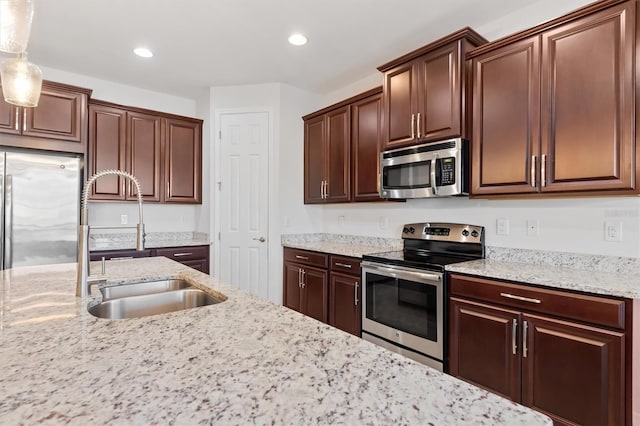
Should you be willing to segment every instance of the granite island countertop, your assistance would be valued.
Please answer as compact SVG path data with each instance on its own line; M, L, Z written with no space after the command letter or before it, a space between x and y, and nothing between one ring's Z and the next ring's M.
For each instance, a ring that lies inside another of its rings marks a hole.
M181 278L207 291L228 299L215 305L143 318L123 320L97 319L86 312L86 304L97 302L75 298L75 264L20 268L1 272L0 315L0 390L0 424L248 424L320 424L551 425L550 418L434 370L293 311L254 296L173 261L162 257L107 262L108 285L165 278Z

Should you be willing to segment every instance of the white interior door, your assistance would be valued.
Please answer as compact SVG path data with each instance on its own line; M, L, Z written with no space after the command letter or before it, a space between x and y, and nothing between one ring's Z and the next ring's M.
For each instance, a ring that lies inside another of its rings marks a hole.
M256 112L254 113L224 113L220 115L219 127L220 131L221 172L220 195L220 278L226 282L264 298L269 298L268 285L268 190L269 186L268 177L269 112Z

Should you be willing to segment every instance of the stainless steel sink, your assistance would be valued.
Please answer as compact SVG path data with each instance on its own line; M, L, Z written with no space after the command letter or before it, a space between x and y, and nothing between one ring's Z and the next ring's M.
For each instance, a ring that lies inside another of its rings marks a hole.
M100 290L103 296L103 301L119 298L126 297L159 293L190 288L195 288L192 285L185 281L180 279L169 279L156 281L135 283L101 288Z
M135 318L154 315L188 309L220 303L222 301L208 294L201 290L194 288L185 288L185 289L166 291L158 293L140 295L136 295L105 300L98 304L89 308L89 313L96 317L110 319L122 319Z

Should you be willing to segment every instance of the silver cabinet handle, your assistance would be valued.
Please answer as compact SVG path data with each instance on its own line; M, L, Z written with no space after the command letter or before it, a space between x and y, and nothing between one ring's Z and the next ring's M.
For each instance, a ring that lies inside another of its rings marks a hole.
M309 260L309 257L297 255L295 255L295 258L298 259L305 260Z
M23 132L26 132L27 130L27 108L24 108L23 111Z
M253 238L253 240L261 242L265 242L267 240L263 237L255 237L257 238Z
M541 157L541 185L542 187L546 187L546 154L543 154Z
M352 268L352 265L348 264L340 263L341 262L336 262L335 265L338 266L348 268L350 268L348 269Z
M422 136L421 131L421 113L418 113L417 116L417 137L419 140Z
M306 271L303 268L302 270L302 278L301 285L302 283L302 288L305 288L306 285L305 280Z
M357 306L359 302L358 295L359 282L357 281L355 282L354 291L354 305Z
M524 321L523 324L523 357L526 358L527 356L528 348L527 341L527 337L528 325L527 321Z
M532 155L531 160L530 175L531 181L531 185L532 187L536 187L536 179L535 175L536 167L536 155Z
M321 192L320 190L321 199L324 199L324 180L322 180L320 186Z
M303 269L299 268L298 273L298 280L299 280L298 284L301 289L302 285L302 270Z
M189 252L185 252L181 253L174 253L173 256L176 257L181 257L193 255L193 253Z
M510 294L508 293L500 293L500 296L507 298L530 303L540 304L541 300L537 299L524 297Z
M411 117L411 139L415 139L415 114L412 114Z
M517 345L516 341L517 337L517 319L513 319L512 330L512 353L514 356L517 352Z
M16 108L16 114L15 112L16 118L15 116L16 121L15 126L15 130L18 131L20 130L19 123L19 110L20 109Z
M324 199L327 199L328 197L328 182L326 179L324 182Z
M127 260L135 258L132 256L122 256L120 257L112 257L108 259L110 260Z

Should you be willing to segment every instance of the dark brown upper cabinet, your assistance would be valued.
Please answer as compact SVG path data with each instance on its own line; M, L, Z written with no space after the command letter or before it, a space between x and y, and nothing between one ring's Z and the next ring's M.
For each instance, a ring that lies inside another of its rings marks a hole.
M165 177L164 181L165 187L164 202L181 203L201 203L202 161L202 126L200 120L166 119L165 167Z
M384 149L391 149L449 137L466 137L466 116L464 108L464 102L466 86L464 60L466 52L488 41L468 27L461 30L379 67L378 70L384 73L383 92L383 137Z
M467 58L472 71L473 88L472 99L473 118L472 143L472 195L537 194L613 194L638 193L637 147L635 129L635 70L636 28L635 1L609 1L596 3L553 21L481 47L469 53Z
M202 137L201 131L202 121L194 119L116 105L105 102L92 100L89 110L89 175L107 169L119 169L128 171L137 178L141 186L144 200L169 203L201 203ZM96 182L92 190L91 200L125 201L138 199L135 188L131 183L117 176L106 176Z
M33 108L18 107L7 103L0 97L0 133L9 136L3 138L2 145L86 154L87 138L87 111L88 99L92 91L77 87L44 80L38 106Z
M379 200L377 189L379 158L381 143L381 109L380 100L381 88L376 88L303 117L304 123L304 200L305 204Z

